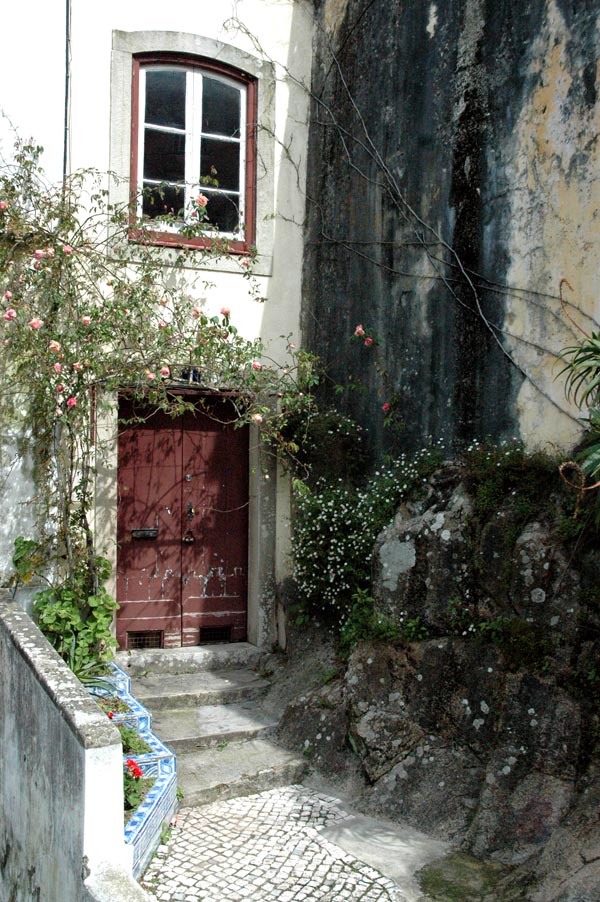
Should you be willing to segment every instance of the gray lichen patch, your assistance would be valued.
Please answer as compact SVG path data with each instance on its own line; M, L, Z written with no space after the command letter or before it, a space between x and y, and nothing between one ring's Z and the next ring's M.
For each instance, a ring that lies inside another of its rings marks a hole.
M384 543L380 550L380 556L382 567L383 584L385 588L394 591L397 587L399 577L410 570L416 564L416 551L414 541L405 541L391 540Z

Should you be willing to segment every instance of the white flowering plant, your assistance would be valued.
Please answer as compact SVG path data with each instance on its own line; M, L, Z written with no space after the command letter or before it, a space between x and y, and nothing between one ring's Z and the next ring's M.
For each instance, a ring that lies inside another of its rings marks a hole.
M421 492L429 476L440 464L442 455L438 448L423 449L413 455L404 455L375 471L364 485L357 488L347 484L340 475L336 481L321 478L311 486L304 482L295 482L295 510L292 546L296 586L300 609L326 613L334 624L342 625L348 614L355 594L370 588L372 560L376 538L394 516L402 500Z

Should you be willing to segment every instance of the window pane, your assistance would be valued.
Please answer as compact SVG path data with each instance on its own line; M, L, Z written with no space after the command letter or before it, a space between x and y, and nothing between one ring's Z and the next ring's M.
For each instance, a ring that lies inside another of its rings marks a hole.
M144 189L142 203L142 215L152 218L162 215L178 215L184 206L185 194L183 187L167 185L155 186L150 186L144 185Z
M145 121L152 124L185 129L185 97L186 73L182 70L161 69L161 70L146 70L146 96Z
M162 132L145 128L144 164L143 175L145 179L164 181L183 181L185 174L185 135Z
M232 196L208 193L209 200L206 208L208 216L208 221L222 232L236 232L239 224L239 197L236 195Z
M206 138L203 138L201 144L201 177L215 178L218 182L218 187L224 190L239 191L240 144Z
M202 132L216 134L232 137L240 137L240 90L217 80L204 76L203 81L202 122Z

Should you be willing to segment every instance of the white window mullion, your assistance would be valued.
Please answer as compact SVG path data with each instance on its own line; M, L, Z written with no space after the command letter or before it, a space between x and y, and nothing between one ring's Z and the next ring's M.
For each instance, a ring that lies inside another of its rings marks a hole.
M140 219L142 216L142 197L144 173L143 169L144 161L145 131L146 81L146 72L144 68L140 66L139 75L138 130L138 158L137 162L138 182L137 189L138 193L137 204L137 214Z
M196 140L195 110L196 102L196 77L194 71L187 71L186 76L186 104L185 159L185 200L184 215L188 216L193 195L194 184L197 180L194 173L195 146Z

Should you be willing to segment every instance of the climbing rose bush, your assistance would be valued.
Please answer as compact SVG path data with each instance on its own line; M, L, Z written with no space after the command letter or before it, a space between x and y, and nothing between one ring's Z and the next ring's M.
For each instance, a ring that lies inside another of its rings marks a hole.
M53 578L72 581L83 565L90 570L90 591L97 590L94 538L87 518L92 505L95 455L102 452L94 426L105 410L114 409L118 393L124 391L174 415L193 405L174 390L188 382L205 391L227 389L235 399L237 422L257 424L274 449L287 451L281 428L289 414L312 404L311 387L315 381L313 357L290 346L282 365L269 359L261 342L240 336L227 306L217 316L207 313L205 298L210 294L209 269L218 259L230 256L226 242L216 240L207 249L161 249L152 245L152 232L128 209L111 204L105 175L89 171L74 173L63 185L48 185L39 164L41 148L18 142L13 159L0 161L0 276L2 363L0 374L0 417L18 438L20 454L29 453L33 460L38 528L44 547L50 550ZM206 199L199 193L188 220L180 228L187 238L206 233ZM239 268L251 304L260 297L249 256Z

